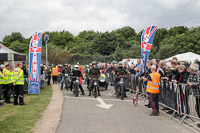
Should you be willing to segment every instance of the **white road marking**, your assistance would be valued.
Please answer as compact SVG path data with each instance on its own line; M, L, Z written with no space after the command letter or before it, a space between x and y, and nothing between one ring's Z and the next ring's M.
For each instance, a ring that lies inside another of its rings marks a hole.
M77 99L90 100L98 100L96 98L92 98L82 97L77 97L67 96L63 96L66 98L73 99ZM132 100L127 100L113 99L102 99L105 101L110 101L123 102L132 102Z
M112 94L110 93L107 94L110 96L112 96Z
M97 101L98 100L100 104L96 105L97 106L98 106L105 109L109 109L114 105L112 104L107 104L103 101L104 100L100 98L102 97L97 97Z

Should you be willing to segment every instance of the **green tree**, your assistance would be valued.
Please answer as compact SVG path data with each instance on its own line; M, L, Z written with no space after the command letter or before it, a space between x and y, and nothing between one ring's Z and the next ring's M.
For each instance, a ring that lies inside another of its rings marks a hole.
M7 35L3 38L2 42L5 46L9 47L10 46L12 42L17 41L21 42L22 43L24 38L20 32L13 32L9 35Z
M183 26L177 26L173 27L168 30L168 34L171 36L174 36L175 38L176 35L184 33L189 30L187 27Z
M17 41L12 42L9 47L11 49L17 52L27 54L29 53L29 44L22 43L17 40Z
M110 55L114 53L117 45L118 45L117 38L114 34L115 33L104 32L106 33L102 33L97 37L95 39L92 46L93 50L99 54L104 55Z

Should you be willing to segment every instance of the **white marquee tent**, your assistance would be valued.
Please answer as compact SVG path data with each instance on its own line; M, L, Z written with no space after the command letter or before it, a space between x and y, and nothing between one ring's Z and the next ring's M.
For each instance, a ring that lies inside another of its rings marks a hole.
M0 61L26 61L26 55L24 54L19 53L8 48L7 47L0 43Z
M185 61L190 62L194 62L195 59L199 59L200 62L200 55L190 52L186 52L188 53L184 53L176 55L166 59L167 60L172 60L173 57L177 57L178 59L178 61Z

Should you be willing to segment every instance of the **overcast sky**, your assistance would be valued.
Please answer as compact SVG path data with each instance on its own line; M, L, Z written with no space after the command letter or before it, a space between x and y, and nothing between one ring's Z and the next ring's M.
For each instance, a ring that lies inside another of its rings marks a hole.
M131 26L138 32L142 30L146 27L150 25L158 25L159 28L164 27L169 28L173 26L179 26L181 25L191 27L195 27L200 25L200 0L0 0L0 41L6 35L11 34L11 32L20 32L26 37L30 37L33 33L37 32L52 31L57 31L66 30L70 32L75 35L84 30L103 31L101 32L109 31L126 26Z

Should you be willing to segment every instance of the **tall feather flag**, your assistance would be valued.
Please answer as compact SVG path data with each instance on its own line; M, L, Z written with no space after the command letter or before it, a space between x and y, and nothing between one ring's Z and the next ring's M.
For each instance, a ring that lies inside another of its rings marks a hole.
M157 27L158 26L149 26L148 28L143 31L141 38L141 42L142 56L143 66L145 72L146 67L146 63L149 57L149 56L151 49L154 37Z
M40 67L41 59L42 43L42 32L40 33L35 33L30 42L29 53L29 88L28 93L31 94L39 94L40 92Z

